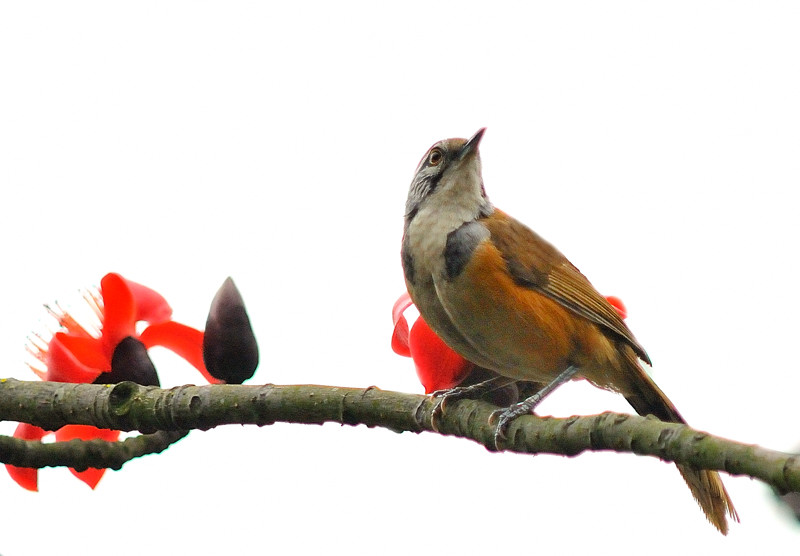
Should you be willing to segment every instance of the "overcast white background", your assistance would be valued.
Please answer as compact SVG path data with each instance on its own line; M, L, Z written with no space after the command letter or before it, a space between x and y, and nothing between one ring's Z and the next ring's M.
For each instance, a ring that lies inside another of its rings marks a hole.
M4 3L0 10L0 255L2 261L0 345L1 375L34 379L25 366L25 336L41 327L42 303L68 300L112 270L154 288L169 300L179 321L202 328L211 298L226 276L233 275L246 301L262 352L254 383L317 383L421 392L411 362L390 351L391 305L404 289L399 253L405 195L416 164L432 142L489 128L481 145L486 187L492 201L556 244L604 293L620 296L629 307L629 324L654 361L653 375L692 425L719 435L786 451L800 446L798 334L800 256L797 190L800 172L800 9L795 2L527 2L270 3L263 2ZM161 456L145 457L105 476L94 492L60 468L40 471L40 493L25 492L0 472L0 554L285 553L425 553L620 554L713 553L744 554L797 546L799 528L778 508L765 485L748 479L723 477L742 519L724 539L705 520L674 467L651 459L610 453L575 457L496 455L464 440L330 425L319 427L280 424L260 429L236 427L193 433ZM539 412L564 415L630 410L622 398L579 383L559 390ZM164 385L203 381L188 365L167 351L152 352Z

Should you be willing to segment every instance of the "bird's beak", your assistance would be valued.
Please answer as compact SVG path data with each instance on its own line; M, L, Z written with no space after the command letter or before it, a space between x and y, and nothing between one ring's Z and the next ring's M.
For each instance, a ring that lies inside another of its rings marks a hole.
M466 142L460 150L459 155L459 159L462 160L472 153L477 151L479 144L484 133L487 128L481 128Z

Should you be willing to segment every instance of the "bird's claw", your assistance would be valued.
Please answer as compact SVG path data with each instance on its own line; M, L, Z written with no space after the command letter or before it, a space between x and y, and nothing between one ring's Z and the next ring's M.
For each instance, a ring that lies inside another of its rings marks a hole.
M522 415L526 415L531 413L535 405L528 400L524 400L507 408L494 411L490 416L489 421L490 424L496 424L493 436L494 447L496 451L500 451L504 450L505 442L507 439L507 431L512 422Z
M447 403L451 400L455 401L468 396L471 391L469 387L455 387L450 389L440 390L434 392L430 395L432 399L436 400L431 415L431 426L435 432L440 432L440 421L446 409Z
M556 388L574 377L578 371L578 367L570 365L554 379L528 398L505 409L493 412L489 419L490 425L494 420L498 420L493 437L494 446L497 451L502 451L504 441L507 439L506 432L511 423L520 416L532 413L536 406Z
M444 394L445 391L436 391L430 397L435 400L435 404L431 414L431 426L435 432L440 432L439 422L444 412L445 407L446 397Z
M448 402L477 397L495 388L498 382L501 383L508 380L501 377L495 377L482 382L466 386L459 386L449 389L435 391L430 395L436 402L431 415L431 425L434 431L440 432L439 424L444 413Z

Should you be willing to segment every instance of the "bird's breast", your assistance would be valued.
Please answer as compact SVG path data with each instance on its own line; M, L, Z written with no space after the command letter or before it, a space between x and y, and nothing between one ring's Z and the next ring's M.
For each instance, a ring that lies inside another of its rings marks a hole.
M522 287L515 283L501 254L489 239L482 239L474 249L468 262L459 274L448 280L437 280L435 286L439 300L448 316L460 333L488 362L487 367L509 378L547 382L571 363L576 321L567 309L538 292Z
M458 229L466 222L473 220L472 214L458 210L438 210L438 205L430 204L421 208L408 224L405 234L403 245L403 257L413 265L415 282L418 278L423 280L446 275L445 251L449 234Z
M445 253L448 247L448 237L452 237L453 232L462 228L465 222L472 221L473 217L462 215L455 215L451 212L421 209L408 224L403 241L402 254L407 289L421 315L430 326L450 347L469 360L480 365L486 366L491 362L481 354L459 330L442 305L435 283L448 279L448 263ZM454 250L451 239L450 251Z

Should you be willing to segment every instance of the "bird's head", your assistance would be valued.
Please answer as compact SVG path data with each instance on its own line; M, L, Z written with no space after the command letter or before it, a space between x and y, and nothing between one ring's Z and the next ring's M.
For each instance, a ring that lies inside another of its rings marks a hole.
M410 221L424 204L438 201L444 206L457 198L459 204L467 203L475 205L476 213L489 203L484 190L481 172L481 162L478 147L485 130L481 128L470 139L456 138L439 141L429 149L418 165L410 187L406 205L406 222Z

